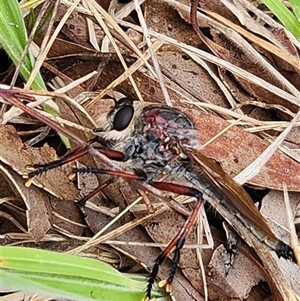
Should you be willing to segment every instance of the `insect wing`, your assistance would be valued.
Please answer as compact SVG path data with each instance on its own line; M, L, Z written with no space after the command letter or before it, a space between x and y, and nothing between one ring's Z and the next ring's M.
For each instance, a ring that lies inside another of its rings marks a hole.
M194 150L190 152L190 157L194 162L210 179L213 184L223 192L231 203L230 205L234 207L240 214L251 222L255 225L257 229L262 229L263 233L268 235L270 239L271 238L277 239L267 222L253 203L250 197L240 184L236 182L227 174L223 171L221 167L217 165L214 161L208 158L201 154L201 152ZM212 193L213 195L213 188Z

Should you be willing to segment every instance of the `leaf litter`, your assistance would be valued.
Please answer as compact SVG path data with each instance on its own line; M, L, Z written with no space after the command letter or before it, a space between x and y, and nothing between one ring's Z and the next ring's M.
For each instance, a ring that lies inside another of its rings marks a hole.
M189 15L189 1L145 1L143 8L144 17L157 57L151 57L152 62L158 60L167 90L173 104L193 118L200 135L202 145L220 133L229 123L235 124L206 146L202 152L217 161L226 172L233 177L242 171L257 158L287 125L299 108L296 100L299 96L299 60L296 53L299 46L281 26L265 12L246 0L232 1L202 1L197 16L198 25L209 39L202 41L192 27ZM104 18L115 30L99 26L95 11L103 12L94 1L87 1L88 6L76 8L63 26L49 51L48 59L42 59L46 80L52 83L52 88L56 89L62 84L54 77L59 75L67 84L95 70L99 72L97 81L83 82L71 91L74 98L88 89L95 91L103 90L101 98L112 88L133 98L143 99L152 102L165 102L160 86L152 67L144 65L147 48L133 15L134 3L130 2L124 6L110 7L108 11L115 12L116 22L104 13ZM5 180L17 190L27 209L27 228L33 241L46 240L49 248L60 250L69 250L80 244L80 236L85 239L89 236L86 227L92 233L96 233L110 221L109 215L86 207L86 226L78 209L72 202L79 198L79 190L66 177L72 167L56 169L34 179L31 188L23 187L24 181L15 172L22 174L28 164L46 162L56 159L55 151L51 146L30 147L20 140L16 131L7 124L1 127L1 173L6 175ZM207 279L209 300L231 299L261 300L267 297L258 283L267 278L275 300L281 300L286 296L274 278L270 280L262 268L262 277L257 279L257 265L239 254L227 276L223 272L225 258L215 259L225 240L224 233L212 227L213 236L216 240L215 249L202 251ZM153 214L143 220L147 213L144 205L141 212L134 210L134 227L128 225L127 231L120 234L118 228L129 223L132 218L132 214L127 214L110 229L107 236L113 248L119 252L119 259L127 257L150 268L160 249L150 246L152 239L158 243L168 243L178 227L184 223L184 218L169 210L159 215ZM295 201L293 208L299 204L300 167L297 152L300 136L296 134L284 153L278 149L267 163L260 168L260 173L247 182L253 186L271 190L261 203L277 209L284 201L273 190L282 190L282 183L285 182ZM195 250L184 249L180 264L182 272L177 273L173 285L173 299L180 300L204 300L204 292ZM114 215L123 209L139 195L122 181L104 190L99 197L90 201ZM62 113L61 117L87 128L93 127L86 114L55 100ZM108 111L112 103L92 95L92 101L83 102L81 107L95 119ZM114 258L114 264L123 268L141 271L142 267L130 260L124 264ZM56 18L57 22L62 19L69 7L69 1L61 1ZM212 62L199 52L208 46L217 49ZM7 232L14 242L22 243L26 236L17 236L18 232L10 233L5 231L0 235L3 240ZM90 43L91 35L108 54L98 52ZM87 139L89 134L73 127L67 127L83 139ZM104 34L105 30L109 30L118 50L111 46ZM52 202L57 211L55 215L46 203L49 196L57 198ZM93 158L89 157L80 163L88 165L99 165ZM162 267L159 277L163 280L167 274L168 262ZM65 226L54 220L60 215L67 215ZM187 245L198 244L194 232L189 237ZM285 216L283 207L269 218L277 223L278 212ZM157 197L149 196L154 203L167 209ZM235 266L239 262L239 270L247 269L248 273L239 273ZM243 290L237 291L236 287L241 287L242 279L246 279ZM117 22L127 29L127 34L117 27ZM225 70L226 62L232 62L233 68ZM111 249L101 257L109 260ZM94 22L93 26L87 26L87 17ZM139 67L130 69L133 62L139 62ZM76 225L77 229L73 233L68 224ZM42 219L44 224L39 230L36 226ZM149 246L137 246L134 242L142 242ZM288 270L286 278L297 274ZM290 239L285 230L281 238ZM297 279L293 288L298 295ZM92 180L96 183L104 180L100 177ZM27 194L35 196L33 204ZM143 230L140 224L146 228L151 238ZM264 86L260 79L264 79L269 85ZM294 131L299 128L299 120L294 127ZM157 35L163 43L156 43ZM43 35L36 41L40 45ZM22 217L15 216L22 224ZM121 242L132 242L123 246ZM124 62L120 64L120 54ZM0 207L4 212L9 209ZM190 47L188 52L184 44ZM64 242L60 244L58 237Z

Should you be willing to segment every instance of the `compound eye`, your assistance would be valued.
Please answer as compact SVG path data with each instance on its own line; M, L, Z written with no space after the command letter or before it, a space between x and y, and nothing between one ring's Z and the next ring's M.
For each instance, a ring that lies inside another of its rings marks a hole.
M122 131L126 129L130 123L133 117L134 113L134 111L133 106L129 105L127 105L117 110L119 111L115 114L113 124L113 128L118 131Z

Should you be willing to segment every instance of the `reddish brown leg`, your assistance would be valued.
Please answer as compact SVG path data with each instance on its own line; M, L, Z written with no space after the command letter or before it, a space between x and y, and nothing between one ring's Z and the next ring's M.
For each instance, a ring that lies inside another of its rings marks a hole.
M91 173L96 174L96 173L108 175L121 177L125 179L138 180L143 181L147 178L145 176L141 171L140 175L125 172L121 171L110 170L95 168L85 167L87 168L75 168L73 169L74 173ZM83 206L86 202L88 200L97 193L104 189L106 187L113 182L113 179L110 179L101 185L100 185L86 196L82 199L75 203L79 205L79 206Z
M62 158L45 164L34 164L31 168L31 166L28 168L35 169L27 174L24 174L24 177L29 178L39 175L47 171L58 167L73 161L87 154L87 151L84 149L78 148L73 151ZM103 148L99 148L95 147L99 152L103 154L110 159L112 159L118 161L125 161L126 159L123 153L113 150ZM88 144L93 144L96 140L96 138L95 138L88 141Z
M138 180L145 181L146 179L146 175L142 173L141 173L138 175L133 173L129 173L122 171L112 170L96 168L88 167L84 167L86 168L74 168L74 173L85 173L102 174L120 177L125 179L132 180Z
M147 208L148 213L150 214L155 212L155 210L149 198L146 193L142 190L141 189L137 189L137 191L143 199L144 202Z
M86 202L98 193L108 186L112 183L113 183L113 179L111 178L105 182L97 187L84 197L78 201L74 202L79 206L84 206Z
M159 271L159 267L174 248L173 262L170 271L167 281L166 280L167 291L171 291L171 284L173 280L177 267L178 263L180 259L180 251L184 244L185 240L196 220L203 201L202 193L196 189L192 188L182 185L165 182L150 182L150 185L154 186L155 188L183 195L191 196L196 198L197 202L193 210L188 218L185 223L183 227L172 240L161 254L156 259L151 273L149 278L148 283L145 300L150 300L151 296L152 287Z

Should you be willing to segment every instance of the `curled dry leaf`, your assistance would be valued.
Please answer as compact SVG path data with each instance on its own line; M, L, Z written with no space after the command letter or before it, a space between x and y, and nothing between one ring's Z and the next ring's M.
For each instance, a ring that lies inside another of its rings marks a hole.
M274 233L282 240L290 243L291 239L288 216L287 211L285 204L283 192L277 191L270 191L264 198L262 201L261 213L268 219ZM295 292L299 295L300 293L300 269L295 266L288 263L285 264L281 261L281 266L287 279L288 279ZM299 193L293 193L289 192L288 195L289 203L293 214L297 212L297 208L300 204L300 200ZM294 220L290 222L293 226Z
M261 212L269 221L270 226L271 226L274 233L281 239L285 241L289 242L289 228L285 205L283 192L271 190L263 199L262 202ZM289 192L288 195L292 213L296 212L297 207L300 203L300 198L299 193L295 193Z
M248 259L242 254L238 252L234 257L233 262L229 269L225 269L225 263L229 261L230 262L228 258L229 254L227 249L222 245L215 250L213 255L209 264L210 268L210 275L213 275L214 275L215 279L214 284L218 283L221 290L225 292L233 298L238 298L243 299L248 297L250 292L252 288L260 282L265 280L257 267ZM220 286L224 283L226 283L226 286Z

